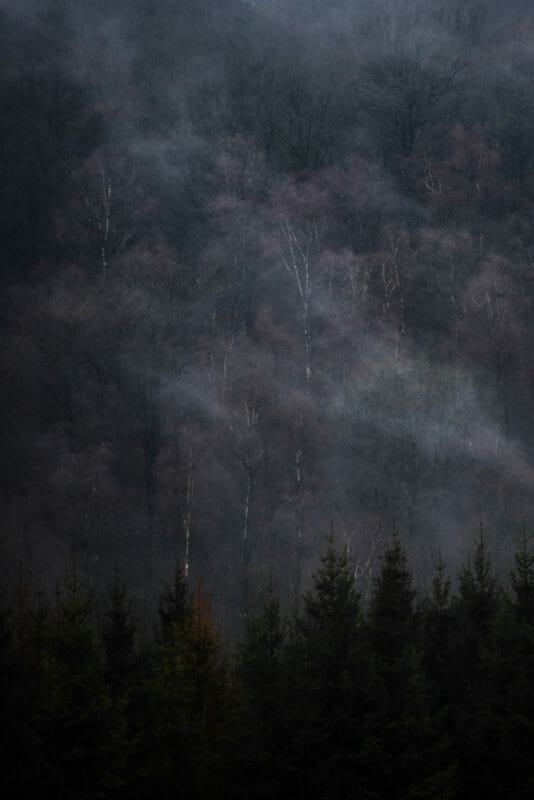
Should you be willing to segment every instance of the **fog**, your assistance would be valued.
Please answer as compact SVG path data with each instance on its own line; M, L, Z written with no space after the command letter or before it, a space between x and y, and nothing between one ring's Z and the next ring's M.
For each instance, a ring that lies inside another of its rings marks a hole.
M429 584L438 550L452 572L465 561L482 524L497 569L506 574L521 531L532 527L532 283L533 57L529 36L534 20L526 3L385 2L148 2L2 2L0 252L2 271L3 462L1 545L7 572L14 577L21 561L49 586L73 554L96 585L107 579L118 561L129 581L150 598L180 559L191 581L206 580L223 624L233 626L270 574L286 599L306 586L330 529L351 549L364 595L381 551L397 530L419 585Z

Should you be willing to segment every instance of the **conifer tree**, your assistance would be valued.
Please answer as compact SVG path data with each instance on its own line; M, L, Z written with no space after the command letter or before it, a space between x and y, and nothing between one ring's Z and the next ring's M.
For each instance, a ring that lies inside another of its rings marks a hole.
M470 623L471 633L477 631L480 636L488 633L493 617L497 610L498 604L498 584L486 546L483 530L481 525L480 537L477 542L472 565L469 558L467 565L462 568L460 576L460 607L464 621Z
M514 605L520 617L534 625L534 553L529 549L527 541L526 533L524 533L519 547L514 554L515 568L511 570L510 576L510 580L514 595Z
M302 610L294 617L287 654L287 707L288 744L291 761L288 782L297 796L322 798L326 796L349 797L357 791L359 779L359 757L366 699L364 646L361 623L360 601L348 552L336 550L335 538L331 534L319 568L313 577L312 589L303 597Z
M57 586L54 612L43 654L43 692L41 733L46 769L43 779L45 790L51 796L73 800L106 794L110 797L124 779L122 741L124 727L120 712L112 701L105 682L105 662L93 620L93 599L74 565L69 573Z
M286 621L281 609L280 599L275 591L271 580L265 589L263 598L247 617L245 635L239 644L237 666L240 677L246 688L246 692L267 716L270 712L273 701L278 699L281 663L286 635Z
M448 702L450 662L450 653L453 618L451 586L450 578L445 574L445 568L440 551L436 564L429 595L424 598L421 609L421 638L424 666L433 691L435 702L442 706L446 706Z
M382 557L382 565L374 584L368 613L370 635L374 653L381 657L385 662L396 659L414 639L415 629L414 605L415 593L412 587L412 579L405 555L398 536L395 532Z
M366 789L370 796L389 798L403 798L411 796L432 799L449 797L454 783L455 767L438 717L432 715L428 685L416 641L414 604L415 598L410 570L398 536L394 534L382 557L382 565L373 585L368 615L368 622L371 650L370 708L366 720L364 745L362 755L362 770Z
M479 684L474 694L477 703L475 707L477 735L472 747L470 772L466 771L466 797L476 782L479 773L478 783L487 797L496 799L505 795L511 798L527 798L534 792L534 699L534 620L532 614L533 586L533 558L524 535L515 555L515 568L510 572L511 596L501 594L498 609L492 621L491 628L482 653Z
M133 614L133 599L127 597L127 590L121 579L119 567L115 566L112 580L108 586L108 606L104 612L100 627L106 662L105 670L107 682L113 697L122 697L133 684L138 666L138 655L136 651L136 644L137 624Z
M473 558L462 567L459 578L459 593L455 603L450 666L451 682L451 715L450 722L454 746L459 758L459 778L462 796L470 797L488 782L482 773L482 765L488 761L488 742L492 736L492 724L487 712L492 700L488 693L487 674L489 663L490 636L499 608L500 591L481 527Z
M192 598L182 565L177 559L175 564L172 583L166 585L159 599L158 610L159 625L158 638L164 641L167 637L171 637L178 631L184 631L191 621L193 613L193 603Z
M18 778L18 764L23 754L23 745L18 717L21 709L16 707L21 699L18 694L15 677L16 673L16 665L12 649L11 634L8 617L8 611L4 604L4 595L0 594L0 621L0 718L2 722L0 733L0 749L4 757L4 765L0 772L0 795L7 798L16 797L20 789Z
M478 680L473 690L473 701L467 708L464 736L462 743L469 743L462 755L464 795L470 798L476 786L482 796L496 799L505 796L511 798L524 798L532 796L534 789L534 667L534 630L531 624L520 618L509 599L503 596L483 652Z
M219 794L224 773L227 699L228 686L226 665L211 614L210 604L201 590L192 596L177 565L173 584L164 588L159 607L160 630L151 651L150 672L147 683L147 714L144 745L146 757L143 779L139 785L140 796L153 795L160 797L207 798Z
M125 778L112 796L118 798L135 796L135 788L140 764L139 752L142 728L145 721L143 683L145 676L143 669L143 660L138 648L138 624L133 612L133 598L128 596L126 587L122 581L119 567L115 566L112 580L108 583L108 596L107 605L100 619L100 634L103 646L104 662L104 678L116 712L121 714L124 726L122 738L122 755Z
M3 749L6 766L2 772L12 793L2 792L2 796L20 797L33 794L42 783L44 758L40 728L39 710L42 704L43 674L42 662L47 628L50 622L48 605L42 592L33 585L21 567L11 603L5 610L4 623L5 662L2 669L6 690L6 707L3 715L6 745Z
M467 564L462 567L459 578L459 593L454 606L454 629L452 643L451 671L455 680L454 692L457 703L461 705L472 696L472 687L480 672L484 648L487 642L492 623L498 608L499 594L497 581L487 549L482 528L476 545L473 562L469 556Z
M234 757L238 767L236 771L236 789L239 797L248 798L253 791L256 798L268 798L281 794L283 751L283 716L280 706L284 688L283 677L283 663L286 640L286 621L282 612L279 598L276 594L271 579L262 596L247 618L245 634L238 646L235 671L240 693L239 722L240 740Z

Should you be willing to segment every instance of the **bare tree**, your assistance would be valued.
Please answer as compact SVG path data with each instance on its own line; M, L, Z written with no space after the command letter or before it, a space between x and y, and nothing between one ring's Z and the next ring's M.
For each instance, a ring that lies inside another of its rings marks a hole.
M279 229L278 250L283 266L293 282L297 292L304 345L304 370L306 382L310 382L312 375L312 335L311 318L312 310L311 306L313 282L312 269L312 260L319 246L317 226L313 223L307 225L303 228L297 228L288 217L284 216Z
M425 128L438 126L447 129L457 117L462 103L466 68L465 61L441 48L422 42L415 42L410 45L401 43L386 47L370 57L363 67L358 95L360 105L369 120L381 146L383 155L386 160L410 156L418 136Z
M133 164L126 154L108 146L92 156L72 176L72 187L75 199L69 211L69 221L61 223L65 229L64 244L80 252L80 244L84 244L82 261L95 271L94 263L98 263L101 272L105 275L112 260L116 260L147 238L149 231L149 217L154 203L147 197Z

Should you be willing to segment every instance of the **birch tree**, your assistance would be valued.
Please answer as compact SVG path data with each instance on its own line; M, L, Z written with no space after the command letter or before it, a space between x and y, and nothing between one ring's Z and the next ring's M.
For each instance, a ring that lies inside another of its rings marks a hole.
M319 245L317 225L311 223L300 229L292 223L288 216L284 216L281 223L279 232L278 247L279 254L283 267L293 283L297 293L302 336L304 345L304 372L306 383L308 387L312 377L312 306L311 308L313 283L312 274L312 260Z
M66 244L79 251L83 243L83 259L90 269L106 276L112 261L118 259L146 238L149 231L149 220L151 208L154 204L145 193L139 171L125 154L110 148L103 148L87 160L74 174L71 181L74 200L69 211L70 221L64 223Z
M257 551L261 546L260 518L264 517L265 511L261 504L261 498L268 504L271 498L266 496L260 498L260 486L265 473L268 469L271 456L271 443L261 422L265 412L265 405L259 392L253 388L226 414L227 431L234 459L238 466L238 476L240 533L239 582L242 608L246 614L250 600L250 575L253 558L261 554Z

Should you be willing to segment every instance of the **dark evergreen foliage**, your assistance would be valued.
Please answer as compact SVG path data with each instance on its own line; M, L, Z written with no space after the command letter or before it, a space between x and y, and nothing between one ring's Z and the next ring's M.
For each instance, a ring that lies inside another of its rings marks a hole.
M189 593L178 564L174 583L162 591L159 608L179 610L177 620L145 642L139 642L127 590L117 569L110 584L107 610L96 619L92 593L75 568L60 582L50 611L25 580L4 604L0 631L1 695L5 752L11 759L2 772L3 796L140 798L180 796L197 800L221 795L239 800L253 796L273 799L289 789L294 798L414 798L470 800L475 792L486 798L510 797L519 800L530 797L534 764L534 625L523 605L531 554L525 537L519 546L508 586L502 586L493 573L483 537L477 541L474 558L461 568L455 593L439 559L429 593L417 598L405 554L395 534L384 551L367 607L362 607L349 554L330 537L310 588L292 609L284 609L271 583L265 588L232 655L225 652L216 631L205 592ZM470 620L468 640L463 625Z
M295 797L331 797L347 798L360 788L358 764L363 732L363 721L367 705L366 690L366 647L361 623L360 602L348 552L337 551L335 539L331 536L310 590L302 599L301 608L297 611L291 627L285 660L285 682L286 711L283 716L286 725L287 783Z
M162 640L171 639L178 634L184 632L190 624L193 616L193 600L184 573L182 565L176 560L172 582L166 586L159 599L158 614L160 625L158 635Z
M121 579L119 568L115 567L113 578L108 587L109 595L107 608L104 612L100 627L106 662L106 679L113 697L119 697L130 689L134 682L139 663L139 656L137 650L137 623L132 608L134 599L127 596L127 589Z
M58 584L52 618L42 652L42 694L39 725L42 765L42 793L64 799L111 794L124 782L123 722L120 706L113 702L105 680L105 662L93 615L93 600L91 592L81 579L77 567L73 565L71 572Z
M428 679L424 669L422 654L417 646L415 620L415 592L412 586L412 577L397 534L382 555L382 565L374 584L369 606L368 623L371 646L371 668L369 688L371 701L366 718L362 765L366 788L369 796L399 798L409 797L448 798L454 786L455 766L439 711L432 703Z
M232 760L236 762L234 776L236 797L248 798L252 792L259 798L269 798L279 795L282 790L286 768L285 727L285 701L287 688L285 666L285 655L287 643L287 621L271 580L247 617L245 633L237 648L234 671L239 700L238 710L239 734Z
M515 554L515 567L511 570L510 577L511 586L513 590L513 602L516 610L521 619L530 624L534 624L534 555L528 545L526 534L524 534L520 545Z

